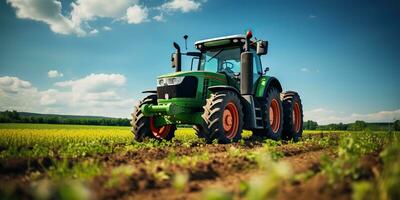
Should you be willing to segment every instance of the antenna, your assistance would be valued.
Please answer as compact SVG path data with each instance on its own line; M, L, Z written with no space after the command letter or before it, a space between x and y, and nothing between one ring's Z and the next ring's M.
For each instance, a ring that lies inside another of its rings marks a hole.
M185 41L185 48L187 51L187 43L188 35L184 35L183 37Z

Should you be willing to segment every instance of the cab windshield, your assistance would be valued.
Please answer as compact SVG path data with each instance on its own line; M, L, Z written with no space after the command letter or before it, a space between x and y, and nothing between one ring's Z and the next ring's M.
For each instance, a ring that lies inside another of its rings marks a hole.
M228 74L232 74L232 75L240 72L240 55L241 51L239 47L227 47L225 48L211 49L204 52L203 53L200 59L199 68L199 70L213 72L224 72Z

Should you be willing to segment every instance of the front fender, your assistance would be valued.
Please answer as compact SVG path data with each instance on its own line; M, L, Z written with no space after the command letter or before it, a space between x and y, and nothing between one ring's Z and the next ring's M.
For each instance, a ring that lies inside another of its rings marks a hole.
M231 91L235 92L240 98L240 94L239 90L238 90L234 87L226 85L217 85L215 86L208 87L208 91L209 90L213 93L220 91L228 90Z
M158 92L155 90L144 90L146 91L142 91L142 93L146 93L155 94Z

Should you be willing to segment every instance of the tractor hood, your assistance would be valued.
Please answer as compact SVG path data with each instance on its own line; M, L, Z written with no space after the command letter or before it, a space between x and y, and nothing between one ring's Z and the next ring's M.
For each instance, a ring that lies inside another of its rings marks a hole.
M163 78L177 77L188 76L192 76L200 78L205 78L218 81L226 84L227 80L225 76L225 75L218 73L203 71L183 71L179 72L176 72L163 75L159 76L158 79Z

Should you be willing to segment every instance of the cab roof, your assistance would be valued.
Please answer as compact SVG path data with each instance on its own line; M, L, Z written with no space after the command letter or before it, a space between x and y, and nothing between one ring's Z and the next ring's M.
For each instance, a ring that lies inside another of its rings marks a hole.
M198 49L209 48L221 46L232 45L244 44L246 38L245 35L242 35L238 34L236 35L232 35L220 37L213 38L202 40L195 42L195 47ZM252 38L251 41L252 42L256 42L256 40Z

